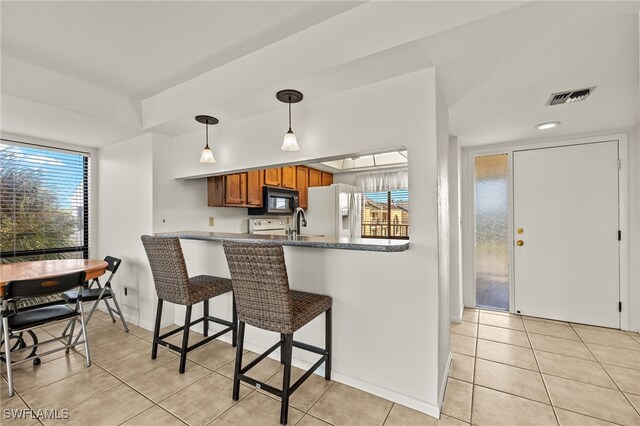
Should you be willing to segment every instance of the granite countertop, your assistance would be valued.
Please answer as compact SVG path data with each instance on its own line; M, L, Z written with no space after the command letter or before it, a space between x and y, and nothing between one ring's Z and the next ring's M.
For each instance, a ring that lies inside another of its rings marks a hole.
M355 250L381 252L398 252L407 250L409 247L409 240L396 240L361 238L338 238L303 235L298 235L296 238L285 235L271 235L240 233L224 233L193 231L178 231L172 232L155 233L155 235L161 237L176 237L183 239L210 241L227 241L250 242L258 244L263 243L279 243L285 246L294 246L333 249Z

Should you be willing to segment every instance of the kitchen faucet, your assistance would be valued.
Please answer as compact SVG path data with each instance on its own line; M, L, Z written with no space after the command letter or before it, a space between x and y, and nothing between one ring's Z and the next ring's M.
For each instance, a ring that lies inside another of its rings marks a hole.
M301 225L305 227L307 226L306 216L304 211L301 207L297 207L294 212L293 215L293 227L291 231L294 236L299 234L300 232L300 225ZM302 221L300 221L300 216L302 216Z

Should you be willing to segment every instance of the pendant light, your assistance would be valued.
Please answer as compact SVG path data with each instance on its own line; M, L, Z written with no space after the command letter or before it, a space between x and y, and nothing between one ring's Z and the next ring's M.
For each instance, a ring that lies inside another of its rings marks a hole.
M284 138L281 150L286 151L296 151L300 149L298 144L297 139L291 128L291 104L300 102L303 98L303 94L296 90L291 89L288 89L280 91L276 94L276 98L280 101L288 104L289 112L289 128Z
M215 163L216 161L210 148L208 142L208 129L209 125L214 125L219 123L218 119L214 117L206 115L199 115L195 117L196 121L197 121L206 125L206 145L202 152L200 160L201 163Z

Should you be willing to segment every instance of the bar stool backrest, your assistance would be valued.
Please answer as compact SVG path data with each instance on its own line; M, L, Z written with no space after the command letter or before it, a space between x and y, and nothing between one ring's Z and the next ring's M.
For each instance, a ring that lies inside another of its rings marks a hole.
M282 245L276 244L265 244L230 242L224 242L223 245L230 272L238 317L239 320L250 325L271 331L280 332L291 328L293 321L293 310L285 261Z
M188 285L189 279L186 265L180 243L178 238L155 237L146 235L141 237L150 265L158 297L163 300L172 303L184 305L190 304L189 299Z

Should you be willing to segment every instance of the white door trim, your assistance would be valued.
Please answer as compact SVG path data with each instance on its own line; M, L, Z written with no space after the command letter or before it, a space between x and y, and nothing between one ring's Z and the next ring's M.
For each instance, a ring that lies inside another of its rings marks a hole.
M622 239L620 243L620 300L622 304L620 323L623 330L629 330L629 246L628 239L629 235L628 226L629 191L628 172L628 135L623 133L570 139L563 139L559 138L546 140L517 142L491 145L475 148L462 148L462 224L463 300L466 307L475 307L474 252L474 211L473 158L477 156L505 153L509 154L509 186L510 276L510 311L514 312L513 272L514 268L513 237L511 230L513 214L513 168L513 151L585 144L589 143L611 141L618 141L621 164L619 175L619 211L620 229L622 233Z

